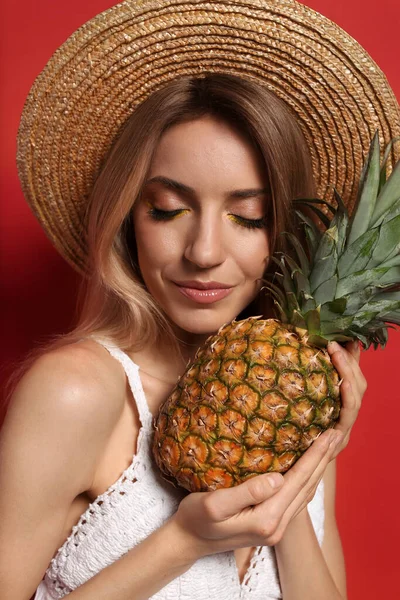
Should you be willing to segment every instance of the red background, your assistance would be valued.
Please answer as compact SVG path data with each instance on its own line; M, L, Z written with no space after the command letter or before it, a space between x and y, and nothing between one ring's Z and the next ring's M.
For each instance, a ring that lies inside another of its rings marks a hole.
M72 322L78 277L52 247L24 201L17 177L15 163L15 138L24 100L34 79L55 49L80 25L91 17L114 4L113 0L69 0L65 2L50 0L20 0L3 5L1 23L1 137L1 229L0 242L1 278L5 301L1 312L3 337L1 348L2 380L11 371L12 365L40 340L50 334L66 331ZM343 543L347 568L349 600L364 600L393 597L398 591L398 547L400 535L400 523L396 507L400 490L400 478L397 464L398 448L396 401L400 400L395 361L400 349L400 333L391 331L388 348L384 352L371 350L362 355L362 368L370 384L349 445L338 459L337 517ZM303 2L335 21L363 45L385 73L398 98L400 98L400 73L398 69L398 34L400 22L400 5L397 0L308 0Z

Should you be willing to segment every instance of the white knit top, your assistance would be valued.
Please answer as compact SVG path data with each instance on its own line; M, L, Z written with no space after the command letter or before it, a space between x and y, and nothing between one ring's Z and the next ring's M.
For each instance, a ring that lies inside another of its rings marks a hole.
M138 437L137 450L130 465L107 491L97 497L80 517L69 536L49 564L43 580L37 588L35 600L49 600L62 598L119 558L161 526L176 511L180 501L188 492L173 486L162 478L151 454L152 423L153 418L147 403L139 373L139 368L128 355L109 341L91 337L102 345L123 365L137 406L141 424ZM200 558L184 573L170 582L150 598L154 600L269 600L282 598L274 548L266 546L258 546L252 558L250 565L241 585L233 550ZM314 497L307 506L319 544L322 543L324 526L323 485L322 479Z

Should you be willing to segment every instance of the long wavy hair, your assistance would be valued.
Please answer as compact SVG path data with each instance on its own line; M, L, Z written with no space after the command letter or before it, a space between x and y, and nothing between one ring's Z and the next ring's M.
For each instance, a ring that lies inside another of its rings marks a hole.
M244 133L258 151L264 163L270 189L270 199L266 221L271 252L287 249L281 231L294 231L292 200L299 197L314 197L315 189L310 152L295 115L288 106L274 94L260 84L233 75L220 73L197 77L182 77L169 83L149 97L137 107L122 129L105 159L90 196L86 213L86 227L89 252L88 263L88 276L82 279L78 295L75 326L66 334L56 335L37 346L21 360L8 382L7 401L9 401L17 382L39 356L93 334L107 337L125 351L136 351L150 343L155 343L160 336L166 336L177 350L178 344L167 317L147 290L139 271L132 219L132 206L140 194L150 168L151 162L161 136L171 126L209 115L227 123ZM271 316L271 301L267 294L261 293L237 318L253 314Z

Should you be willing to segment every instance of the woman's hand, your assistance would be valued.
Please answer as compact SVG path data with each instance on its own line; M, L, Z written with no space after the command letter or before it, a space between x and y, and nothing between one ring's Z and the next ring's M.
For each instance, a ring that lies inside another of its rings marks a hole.
M342 381L340 388L342 405L339 421L335 426L335 429L343 433L343 440L336 450L333 457L334 458L347 446L352 428L356 419L361 406L362 398L367 388L367 382L359 367L360 353L360 347L358 341L347 343L345 348L335 342L329 343L327 349L331 357L331 361L337 370Z
M305 508L312 498L329 462L347 445L352 427L356 419L367 384L359 366L360 351L358 343L348 343L345 348L335 343L330 343L328 349L331 359L342 380L341 387L342 408L339 420L334 429L330 429L319 436L288 472L283 476L277 473L269 473L257 476L233 488L221 489L211 492L191 493L182 500L173 518L179 530L195 548L195 555L201 556L243 547L263 545L272 546L281 540L288 524ZM277 484L274 488L272 482Z
M367 388L367 383L359 367L360 353L360 344L356 341L347 343L345 348L335 342L331 342L328 346L328 350L333 364L337 370L342 381L340 388L342 406L339 420L334 429L342 434L340 441L330 456L331 461L347 446L349 439L351 430L357 417L361 404L362 398ZM298 515L314 497L317 488L324 474L325 469L328 463L325 463L324 469L318 471L318 478L313 478L312 485L308 485L308 494L302 506L297 505L293 516L292 506L288 507L288 515L283 515L282 522L285 528L292 518ZM285 478L290 478L293 467L285 476Z
M305 507L323 474L327 465L332 458L336 443L342 441L344 435L331 429L319 436L288 472L283 476L278 473L269 473L256 476L235 487L207 492L191 493L182 500L177 511L172 518L178 526L178 529L197 557L235 549L241 547L264 545L271 546L280 541L287 526L293 517ZM271 483L277 484L274 488Z

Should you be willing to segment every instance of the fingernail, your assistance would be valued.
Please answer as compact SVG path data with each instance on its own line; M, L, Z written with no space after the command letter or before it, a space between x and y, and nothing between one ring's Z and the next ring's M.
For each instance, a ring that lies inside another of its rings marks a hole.
M268 474L268 481L272 488L276 488L281 486L282 485L284 480L283 476L279 473Z
M328 344L328 348L332 351L336 351L341 349L341 347L338 343L334 341L330 341Z

